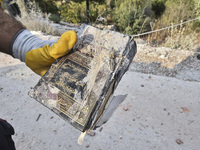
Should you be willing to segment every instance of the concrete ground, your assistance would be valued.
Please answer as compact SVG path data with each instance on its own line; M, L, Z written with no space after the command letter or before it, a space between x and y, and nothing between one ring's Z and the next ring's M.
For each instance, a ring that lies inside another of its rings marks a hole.
M200 148L200 101L200 82L192 82L175 79L170 77L158 76L130 71L126 73L115 91L115 95L124 94L129 94L123 102L117 109L109 121L102 126L101 130L97 129L94 136L86 135L82 145L78 145L77 142L80 132L46 108L33 99L28 96L28 92L38 81L40 77L35 74L21 62L7 55L0 53L0 117L5 119L12 124L15 129L15 135L13 136L17 150L85 150L83 149L92 150L152 150L199 150Z

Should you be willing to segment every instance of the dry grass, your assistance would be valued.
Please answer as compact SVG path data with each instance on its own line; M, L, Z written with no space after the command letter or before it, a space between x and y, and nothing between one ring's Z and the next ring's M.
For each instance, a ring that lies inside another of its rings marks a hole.
M177 49L194 50L198 45L197 46L198 42L198 33L195 32L191 30L184 28L176 29L178 28L172 28L171 31L170 35L166 38L164 43L163 45L167 47L174 48L172 49Z
M190 24L183 27L182 25L181 25L177 27L173 27L169 29L160 31L149 35L148 36L147 40L150 45L162 46L169 47L173 49L174 49L193 50L197 48L200 42L199 38L200 34L199 32L197 32L191 28L191 26ZM158 29L162 28L163 27L159 27L159 23L150 25L152 26L152 31ZM172 26L174 25L172 24L171 24ZM156 25L156 29L155 27Z
M56 29L52 27L52 22L47 18L49 18L49 14L44 14L37 5L36 3L30 1L25 5L23 0L17 0L17 4L19 5L21 12L21 17L17 17L17 21L18 19L28 30L35 31L39 31L43 32L47 34L54 35L60 35L56 30Z

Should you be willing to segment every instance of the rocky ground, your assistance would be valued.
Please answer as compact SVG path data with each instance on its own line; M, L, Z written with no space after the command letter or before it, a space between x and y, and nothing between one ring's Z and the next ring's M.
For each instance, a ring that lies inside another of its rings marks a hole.
M134 60L130 67L129 71L125 74L115 92L115 95L128 95L122 104L118 107L116 111L108 122L100 128L85 136L85 140L81 146L76 143L80 133L79 131L57 116L52 112L28 96L28 92L38 81L40 77L35 74L21 62L7 55L0 53L0 116L5 119L13 125L16 133L13 136L17 150L26 150L30 149L37 150L78 150L82 149L97 150L105 150L109 149L122 150L126 149L129 150L164 150L168 149L179 150L200 150L200 130L199 126L200 122L200 103L199 99L200 95L200 62L197 50L174 50L169 48L159 47L151 47L140 40L136 39L138 46L138 51ZM43 39L56 39L59 37L46 36L40 32L32 32Z
M189 81L200 81L200 52L198 52L198 48L197 48L193 50L184 50L174 49L163 47L152 47L150 46L140 39L136 39L137 42L138 40L138 52L134 60L133 64L131 68L132 71L140 72L150 74L166 76L170 77L174 77L178 79Z

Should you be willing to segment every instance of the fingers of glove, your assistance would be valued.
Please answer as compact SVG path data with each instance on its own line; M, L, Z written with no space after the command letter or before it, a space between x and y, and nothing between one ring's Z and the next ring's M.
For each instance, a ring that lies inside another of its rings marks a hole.
M51 47L48 45L43 46L45 47L35 49L30 51L26 53L26 59L25 61L27 66L33 71L39 75L42 76L44 75L51 65L56 59L65 55L72 49L78 38L75 31L68 31L61 35L60 39Z
M34 72L41 76L42 76L46 73L50 66L48 67L46 67L35 69Z
M51 65L55 60L54 58L50 56L48 51L49 47L49 45L47 45L42 48L35 49L30 51L26 53L26 61L25 61L27 66L33 71L37 74L41 76L43 76Z
M72 31L68 31L64 33L63 33L58 41L51 47L50 46L49 52L51 56L55 59L56 59L65 55L72 49L78 38L78 37L76 33L77 32Z

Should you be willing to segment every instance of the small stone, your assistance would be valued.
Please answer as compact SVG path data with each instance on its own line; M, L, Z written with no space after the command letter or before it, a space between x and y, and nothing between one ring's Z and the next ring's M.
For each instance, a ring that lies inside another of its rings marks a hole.
M57 133L57 130L53 130L54 133Z
M160 55L159 58L164 59L165 57L165 55Z
M126 111L129 109L126 107L124 107L123 110Z
M186 113L191 111L189 109L185 107L181 107L182 111L182 112L186 112Z
M90 131L86 132L88 134L86 135L95 136L95 132L88 132Z
M89 144L87 144L86 147L87 149L89 146Z
M100 127L99 130L101 132L103 128L104 127Z
M178 139L177 138L176 143L180 145L184 143L183 142L181 139Z

